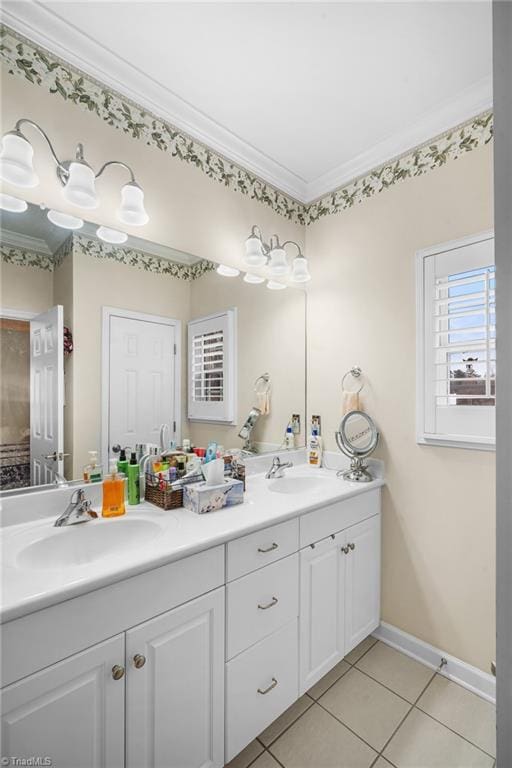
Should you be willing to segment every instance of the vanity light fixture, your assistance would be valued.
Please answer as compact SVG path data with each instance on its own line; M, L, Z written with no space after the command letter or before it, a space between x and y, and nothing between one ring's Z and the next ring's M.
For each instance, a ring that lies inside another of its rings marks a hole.
M243 279L245 283L254 284L260 284L264 282L265 282L265 278L261 276L249 273L246 273Z
M255 225L251 228L251 232L245 243L244 263L253 267L267 267L270 277L283 277L291 273L291 281L299 283L307 281L311 279L306 258L303 254L299 245L294 241L288 240L281 244L277 234L271 235L268 245L263 239L259 226ZM298 251L290 267L285 248L292 244Z
M122 244L126 242L129 236L124 232L103 226L99 226L96 232L97 236L102 240L108 243L115 244Z
M277 281L271 280L270 279L267 283L267 288L271 290L282 290L286 288L286 284Z
M63 195L68 202L78 207L92 209L98 207L99 201L94 184L109 166L122 166L130 175L130 180L121 188L121 204L117 214L121 221L130 226L143 226L149 219L144 207L144 192L137 182L131 167L122 161L112 160L105 162L96 174L84 157L84 149L82 144L78 143L74 159L62 161L58 158L51 141L45 131L35 122L26 118L21 118L16 124L14 129L3 136L0 157L0 178L5 181L14 185L28 188L38 186L39 180L33 166L34 149L20 128L25 125L33 127L43 136L47 143L56 166L57 176L63 187Z
M217 273L225 277L237 277L241 272L236 268L221 264L219 264L216 269Z
M25 212L27 209L28 205L26 201L22 199L14 197L8 194L0 193L0 209L10 212L18 213Z
M80 229L84 223L83 219L52 209L50 209L47 214L47 218L55 225L65 229L74 230Z

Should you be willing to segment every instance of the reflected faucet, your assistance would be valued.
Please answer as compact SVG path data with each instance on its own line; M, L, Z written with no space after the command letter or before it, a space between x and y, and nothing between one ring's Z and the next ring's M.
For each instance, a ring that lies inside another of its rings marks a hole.
M82 488L78 488L74 492L65 510L57 519L54 524L55 527L61 527L90 521L98 517L97 513L92 508L91 502L85 499L85 493Z
M256 407L252 407L238 436L245 440L243 447L243 450L251 453L255 452L251 442L251 434L254 427L261 414L261 410Z

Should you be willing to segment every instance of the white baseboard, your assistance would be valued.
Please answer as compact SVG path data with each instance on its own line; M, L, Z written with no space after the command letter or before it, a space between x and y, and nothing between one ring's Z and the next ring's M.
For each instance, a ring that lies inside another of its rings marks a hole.
M495 703L496 697L496 682L494 676L483 671L387 623L382 622L372 636L400 651L432 669L439 669L440 674L457 683L488 701ZM442 657L448 662L440 670L439 668Z

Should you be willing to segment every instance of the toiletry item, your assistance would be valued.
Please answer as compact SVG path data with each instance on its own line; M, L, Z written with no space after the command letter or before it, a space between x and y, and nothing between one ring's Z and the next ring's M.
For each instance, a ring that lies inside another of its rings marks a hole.
M136 505L140 503L140 480L139 475L140 469L135 452L132 452L127 471L128 481L128 501L129 505Z
M309 466L317 467L321 467L322 459L322 440L315 429L313 429L308 442L308 451L307 458Z
M103 482L103 494L102 517L117 517L125 514L124 493L124 477L118 471L117 463L115 459L110 459L110 465L109 474Z
M98 461L98 451L88 451L89 457L89 463L84 467L83 474L83 478L85 482L89 483L102 482L102 469Z
M207 463L216 459L217 445L218 444L214 441L210 441L207 448L205 458L205 463Z
M117 462L117 468L119 472L126 476L127 476L128 461L126 456L126 452L127 448L123 448L120 452L118 461Z
M191 443L190 439L184 438L182 442L182 445L183 451L187 453L190 452L191 447Z
M289 423L286 430L285 437L285 448L289 449L294 448L294 435L292 425Z

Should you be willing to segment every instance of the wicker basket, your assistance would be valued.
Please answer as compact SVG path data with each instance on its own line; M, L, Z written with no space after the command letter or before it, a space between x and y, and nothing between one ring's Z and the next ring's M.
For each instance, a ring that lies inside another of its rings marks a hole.
M181 487L173 488L171 483L167 481L161 481L157 484L152 484L152 476L146 476L145 493L144 492L145 500L165 510L179 508L183 506L183 490Z

